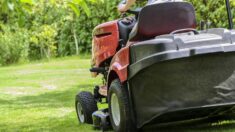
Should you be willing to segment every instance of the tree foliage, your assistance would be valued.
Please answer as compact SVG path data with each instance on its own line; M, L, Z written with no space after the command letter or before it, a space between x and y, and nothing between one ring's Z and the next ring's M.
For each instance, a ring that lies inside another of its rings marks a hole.
M198 23L202 20L206 21L211 22L211 27L224 27L224 28L228 27L228 21L226 9L225 2L225 0L187 0L189 1L193 4L195 8L197 13L197 17ZM235 14L235 2L234 0L230 0L231 5L232 9L232 13ZM235 17L234 15L233 21L235 22Z
M29 47L28 49L29 43L28 36L29 36L27 31L23 28L21 28L16 25L13 28L7 25L0 24L1 29L0 36L0 65L3 65L15 63L21 61L26 61L28 58L28 53Z
M117 11L117 7L119 0L0 0L0 6L0 64L8 64L17 62L21 60L30 60L71 55L79 54L86 52L90 52L91 46L92 32L95 26L102 23L120 18L120 15ZM194 5L197 13L197 19L198 23L202 20L212 22L211 27L228 27L225 4L225 0L187 0ZM232 13L235 13L235 0L230 0L232 7ZM143 3L139 3L135 7L143 5Z

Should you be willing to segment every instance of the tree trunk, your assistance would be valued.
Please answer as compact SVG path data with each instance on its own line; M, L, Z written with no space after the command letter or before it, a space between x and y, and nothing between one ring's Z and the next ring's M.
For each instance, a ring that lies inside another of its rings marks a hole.
M80 54L79 53L78 44L78 42L76 34L76 30L74 29L73 31L75 44L76 50L76 55Z
M41 45L40 46L40 52L41 60L43 57L43 49Z

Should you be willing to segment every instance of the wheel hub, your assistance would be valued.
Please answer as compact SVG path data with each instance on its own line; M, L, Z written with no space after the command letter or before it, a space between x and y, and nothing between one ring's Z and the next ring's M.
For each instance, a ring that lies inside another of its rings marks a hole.
M85 120L84 112L83 112L81 104L78 102L77 105L77 110L79 119L82 124L83 122L84 124Z
M114 122L116 126L119 126L120 122L120 111L119 102L116 94L114 92L111 97L111 107L112 117Z

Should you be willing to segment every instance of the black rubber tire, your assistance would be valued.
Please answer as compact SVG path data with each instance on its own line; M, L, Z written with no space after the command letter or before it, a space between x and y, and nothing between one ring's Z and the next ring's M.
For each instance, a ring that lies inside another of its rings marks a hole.
M76 95L75 104L77 116L80 123L84 123L91 124L93 123L92 116L93 112L97 111L98 110L97 103L95 100L93 95L91 94L93 93L82 91L84 92L81 92ZM81 121L78 114L78 101L81 104L82 110L84 117L84 122Z
M128 89L120 83L119 79L115 79L111 84L109 90L108 95L110 119L112 126L115 132L128 132L137 131L134 124L131 119L130 102L129 104L128 93ZM111 104L111 98L113 93L115 93L118 99L120 110L120 122L119 126L116 126L113 119Z

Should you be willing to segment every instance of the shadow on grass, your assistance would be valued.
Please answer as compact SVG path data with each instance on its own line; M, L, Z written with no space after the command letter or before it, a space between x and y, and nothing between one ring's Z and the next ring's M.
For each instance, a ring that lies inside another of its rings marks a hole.
M89 91L93 86L91 85L80 85L73 87L69 89L61 91L55 91L49 92L42 94L34 96L25 96L17 98L14 102L18 104L19 105L23 105L26 107L45 107L52 108L65 107L69 107L74 106L74 101L75 97L78 92L79 89L83 88Z
M0 103L1 105L8 104L11 102L8 100L0 99Z
M38 95L34 96L27 96L19 97L13 100L0 100L1 107L4 109L5 108L10 111L21 110L25 112L29 107L29 109L34 108L38 109L39 113L43 116L45 116L44 115L43 111L47 111L50 112L52 107L52 111L54 111L54 109L67 108L71 109L74 111L69 111L65 115L51 116L47 116L46 114L45 118L38 118L38 120L28 120L32 122L24 123L27 119L23 120L19 122L16 122L13 120L9 122L4 122L0 123L0 131L19 131L17 130L24 131L77 131L81 128L83 129L87 129L87 127L79 125L78 126L78 122L76 114L74 105L75 99L75 97L78 92L78 90L82 88L89 91L94 86L90 85L78 85L73 87L72 87L63 91L53 91ZM43 113L40 113L41 109ZM23 117L20 114L19 117ZM28 114L26 113L21 113L24 114ZM38 112L34 112L37 113L38 115ZM29 116L30 117L34 115Z

